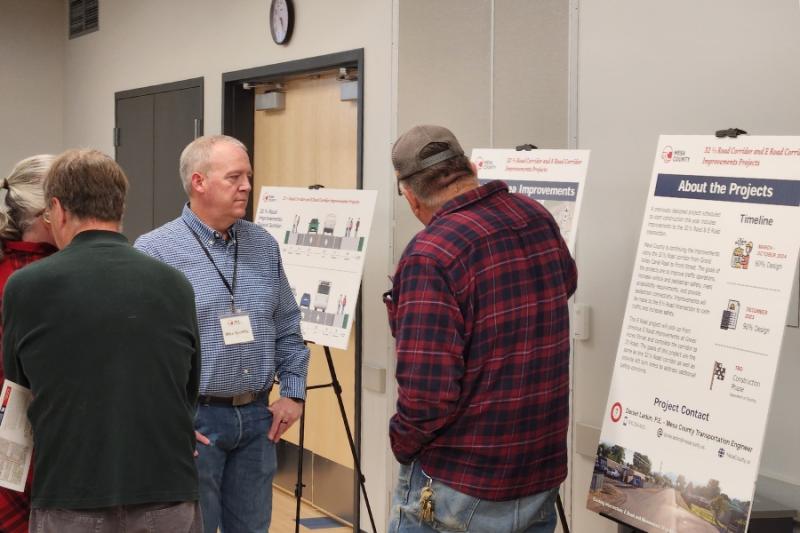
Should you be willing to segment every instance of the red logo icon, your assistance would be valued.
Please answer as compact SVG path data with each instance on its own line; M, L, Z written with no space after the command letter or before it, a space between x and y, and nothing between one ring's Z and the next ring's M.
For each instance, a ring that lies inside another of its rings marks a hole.
M622 407L620 402L615 402L612 406L610 414L612 421L616 423L621 419L622 415Z
M670 146L665 146L662 152L662 158L665 163L667 163L671 161L673 157L673 148Z

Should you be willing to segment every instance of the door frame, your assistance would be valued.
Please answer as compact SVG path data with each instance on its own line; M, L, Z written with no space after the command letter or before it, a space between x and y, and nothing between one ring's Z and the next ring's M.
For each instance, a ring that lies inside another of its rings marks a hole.
M357 127L356 148L357 152L356 169L357 176L356 185L358 189L363 189L363 141L364 119L364 49L362 48L263 66L222 73L222 133L239 139L248 149L249 153L253 155L254 145L255 105L254 91L243 88L244 83L256 84L279 80L286 77L345 67L356 68L358 72ZM354 417L352 432L355 445L359 464L361 455L361 429L362 348L362 298L360 292L356 308L355 336ZM361 519L361 505L360 482L358 471L354 463L353 526L354 531L360 531ZM255 191L251 191L246 217L252 219Z

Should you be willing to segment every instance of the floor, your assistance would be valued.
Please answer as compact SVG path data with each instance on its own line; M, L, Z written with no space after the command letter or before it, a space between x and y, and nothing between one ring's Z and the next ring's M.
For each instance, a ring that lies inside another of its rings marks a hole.
M296 504L293 495L278 489L273 489L273 509L270 533L295 533L295 516ZM319 533L338 533L353 532L352 527L338 524L331 520L326 520L327 515L304 502L301 506L301 525L298 531L306 533L313 531Z

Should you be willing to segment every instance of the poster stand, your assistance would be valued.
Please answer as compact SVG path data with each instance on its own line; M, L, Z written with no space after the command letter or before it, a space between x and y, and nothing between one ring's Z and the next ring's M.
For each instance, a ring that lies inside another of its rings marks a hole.
M556 504L557 510L562 527L563 533L570 533L569 526L566 519L565 511L559 490L556 495ZM516 151L530 151L538 149L538 146L528 143L515 146Z
M331 379L329 383L307 386L306 391L311 390L332 387L335 393L343 425L347 435L349 445L360 486L370 521L373 533L377 532L371 507L365 485L365 477L362 472L359 458L354 441L342 398L342 389L337 377L330 349L327 345L323 345L325 356ZM297 468L297 479L294 492L296 501L295 520L295 533L299 533L301 502L304 484L302 482L304 447L305 413L305 405L304 401L299 428L299 452ZM360 526L354 524L354 529ZM305 342L313 344L309 341Z
M342 422L345 429L356 472L370 521L373 533L377 533L375 522L365 485L365 477L362 472L360 462L342 398L342 388L338 379L329 346L323 345L326 360L331 380L329 383L307 386L306 391L331 387L334 391L337 400ZM294 494L296 503L295 516L295 533L299 533L301 504L304 485L302 481L304 448L305 412L306 403L304 401L300 418L299 435L299 451L297 467L297 476ZM316 184L309 186L309 189L322 189L323 185ZM359 524L353 524L354 529L359 528ZM304 341L308 344L315 344L310 341Z
M735 127L733 128L721 129L715 131L715 137L720 138L737 138L741 135L746 135L747 131ZM641 530L636 528L632 525L600 511L599 515L622 526L626 533L646 533Z

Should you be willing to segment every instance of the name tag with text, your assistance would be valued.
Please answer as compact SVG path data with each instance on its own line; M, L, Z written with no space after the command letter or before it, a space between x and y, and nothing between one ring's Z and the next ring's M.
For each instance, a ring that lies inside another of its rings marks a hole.
M254 341L252 329L248 313L225 314L220 317L220 321L223 338L225 345L231 345L252 342Z

